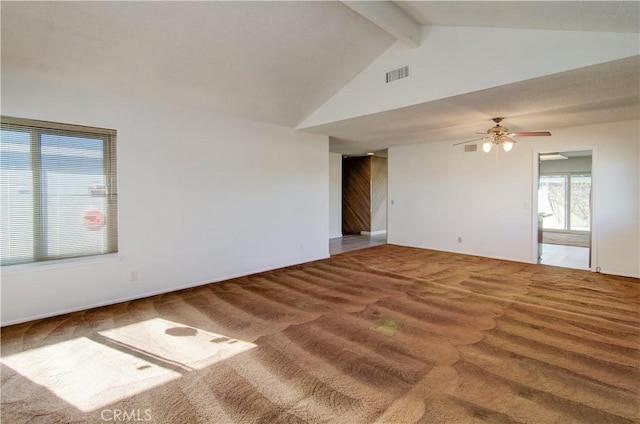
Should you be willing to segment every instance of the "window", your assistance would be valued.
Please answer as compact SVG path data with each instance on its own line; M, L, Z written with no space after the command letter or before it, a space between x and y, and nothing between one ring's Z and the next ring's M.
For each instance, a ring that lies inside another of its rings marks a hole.
M1 264L8 265L103 254L117 252L116 130L112 130L6 117L1 117L0 150Z
M590 231L590 210L591 174L557 174L555 175L541 175L540 180L538 196L539 212L545 214L543 221L543 229L548 230L581 231Z

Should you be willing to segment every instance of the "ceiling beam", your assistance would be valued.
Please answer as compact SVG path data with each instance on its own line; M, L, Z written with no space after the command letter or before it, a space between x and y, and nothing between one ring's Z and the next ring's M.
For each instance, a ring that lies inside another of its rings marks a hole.
M398 40L403 42L409 46L414 48L420 46L420 25L412 18L390 1L345 1L341 2L385 31Z

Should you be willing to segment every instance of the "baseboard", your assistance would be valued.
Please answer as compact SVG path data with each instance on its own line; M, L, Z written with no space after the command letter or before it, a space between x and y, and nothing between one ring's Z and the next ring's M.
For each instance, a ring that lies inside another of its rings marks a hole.
M601 269L600 271L594 271L592 272L597 272L603 274L617 276L631 278L640 279L640 274L633 274L621 272L604 270Z
M365 231L361 231L360 235L368 235L372 236L386 234L387 232L387 230L380 230L376 231L370 232Z
M337 233L335 234L331 234L329 235L329 239L332 239L339 238L343 237L343 234L341 233Z
M330 258L330 256L322 256L317 258L289 263L275 268L266 268L244 273L240 273L203 281L194 282L170 288L124 297L72 308L65 309L7 321L0 323L0 327L8 326L63 315L70 313L78 312L106 306L114 305L119 303L137 300L150 297L173 292L196 287L204 285L217 283L233 279L289 267L305 263L318 261Z
M519 263L532 264L538 264L530 260L521 259L517 259L509 257L495 256L470 252L466 251L454 250L446 250L441 248L429 247L415 245L405 244L401 244L387 241L387 245L388 244L405 247L415 248L420 249L437 251L446 253L450 253L463 255L480 257L490 259L500 260Z
M481 254L460 251L450 250L444 250L440 248L436 248L413 245L406 244L402 244L391 242L387 243L391 245L437 251L448 253L462 254L465 255L482 257L492 259L503 260L513 262L531 264L537 264L539 263L527 260L522 260L511 258L494 256L490 256ZM598 272L607 275L618 276L632 278L640 278L640 275L635 275L629 273L605 270L602 270ZM593 266L590 270L584 270L590 272L597 272Z

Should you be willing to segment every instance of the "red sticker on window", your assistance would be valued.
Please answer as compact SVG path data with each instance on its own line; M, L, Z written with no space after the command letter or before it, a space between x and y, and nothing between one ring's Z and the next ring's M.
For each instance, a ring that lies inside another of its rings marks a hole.
M105 224L105 218L103 213L97 210L88 210L84 212L83 221L83 225L90 230L94 230L102 228Z

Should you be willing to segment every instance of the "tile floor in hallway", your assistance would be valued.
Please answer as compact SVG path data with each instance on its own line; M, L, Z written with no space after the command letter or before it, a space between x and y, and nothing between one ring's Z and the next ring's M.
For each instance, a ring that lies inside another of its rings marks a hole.
M334 238L329 240L330 255L332 256L336 254L343 253L350 251L386 244L387 242L387 235L386 234L374 235L364 235L358 234L346 235L342 237Z
M575 269L589 270L589 248L554 244L543 243L542 259L539 264L557 266Z

